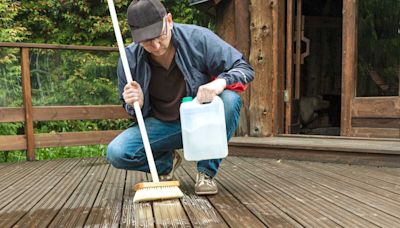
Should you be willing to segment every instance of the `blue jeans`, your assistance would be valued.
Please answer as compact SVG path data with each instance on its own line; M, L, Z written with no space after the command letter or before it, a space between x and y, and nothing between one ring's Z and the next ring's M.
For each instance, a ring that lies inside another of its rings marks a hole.
M149 140L153 154L157 169L159 175L166 175L172 170L173 158L173 150L182 148L181 124L179 120L172 122L164 122L153 117L149 117L144 120ZM138 171L149 172L148 164L138 124L136 124L127 129L110 142L107 149L107 160L115 167L121 169L134 170ZM219 95L224 103L226 126L228 140L232 137L237 127L239 119L242 103L239 95L235 92L229 90L225 90ZM197 161L197 170L206 174L214 178L216 174L222 159L214 159L212 160Z

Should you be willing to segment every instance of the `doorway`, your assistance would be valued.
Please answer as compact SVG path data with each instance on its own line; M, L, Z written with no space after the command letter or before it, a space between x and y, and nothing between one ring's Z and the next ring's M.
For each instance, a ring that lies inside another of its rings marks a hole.
M340 136L340 130L341 112L342 58L342 13L343 7L342 0L287 0L287 29L286 34L287 38L286 42L287 50L286 65L285 114L285 133L292 134L319 135L327 135Z

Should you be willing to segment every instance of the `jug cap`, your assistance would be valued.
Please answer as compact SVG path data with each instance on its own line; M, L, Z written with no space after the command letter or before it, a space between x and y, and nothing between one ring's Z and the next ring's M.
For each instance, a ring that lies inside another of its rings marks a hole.
M182 103L186 102L190 102L194 99L192 97L188 96L187 97L183 97L182 99Z

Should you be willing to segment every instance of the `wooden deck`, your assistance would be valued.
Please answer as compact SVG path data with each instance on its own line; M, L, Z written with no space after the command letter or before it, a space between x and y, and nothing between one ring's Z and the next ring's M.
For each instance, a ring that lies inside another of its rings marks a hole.
M185 162L177 172L185 195L184 199L150 203L132 204L133 193L132 186L135 182L147 180L147 176L137 172L118 170L107 164L103 158L74 159L6 164L0 164L0 227L45 227L81 227L85 226L108 227L127 227L131 226L146 227L286 227L397 227L400 223L400 169L336 164L237 157L230 157L223 162L218 176L219 194L211 197L197 197L193 189L195 174L194 163Z

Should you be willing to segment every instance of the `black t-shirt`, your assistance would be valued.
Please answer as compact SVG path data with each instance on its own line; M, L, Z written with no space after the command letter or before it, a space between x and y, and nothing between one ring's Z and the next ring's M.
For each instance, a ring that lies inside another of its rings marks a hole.
M152 116L158 119L165 121L174 121L179 119L179 108L181 103L181 99L186 96L186 86L185 82L184 77L178 66L176 64L174 59L169 68L170 69L166 69L158 63L149 57L149 61L151 69L151 78L149 88L150 99L150 103L152 110Z

